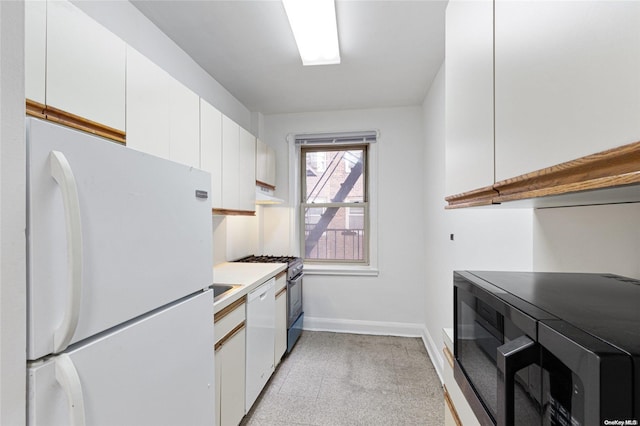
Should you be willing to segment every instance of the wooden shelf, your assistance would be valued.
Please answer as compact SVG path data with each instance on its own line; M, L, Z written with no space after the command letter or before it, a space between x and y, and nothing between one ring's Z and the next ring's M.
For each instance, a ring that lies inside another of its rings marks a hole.
M221 209L217 208L213 208L212 210L212 214L215 215L237 216L255 216L255 211L241 210Z
M498 196L498 192L491 186L481 188L459 194L446 197L445 200L448 202L447 209L483 206L494 204L494 199Z
M445 198L449 205L445 208L458 208L497 204L514 201L556 197L557 204L561 206L562 200L557 196L586 193L584 197L573 197L582 204L589 204L589 194L614 189L630 187L632 191L616 191L614 195L629 194L630 198L624 195L618 199L600 195L593 198L593 203L601 203L604 198L608 202L632 202L639 201L637 195L640 191L633 190L640 182L640 141L593 154L533 172L498 182L491 186Z

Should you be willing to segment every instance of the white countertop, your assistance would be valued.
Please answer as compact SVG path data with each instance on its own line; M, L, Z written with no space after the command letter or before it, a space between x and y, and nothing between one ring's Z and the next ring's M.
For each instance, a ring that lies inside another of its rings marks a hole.
M227 262L215 266L213 269L213 284L220 284L237 285L238 287L214 303L214 312L217 312L245 295L258 286L287 268L287 263L255 263Z

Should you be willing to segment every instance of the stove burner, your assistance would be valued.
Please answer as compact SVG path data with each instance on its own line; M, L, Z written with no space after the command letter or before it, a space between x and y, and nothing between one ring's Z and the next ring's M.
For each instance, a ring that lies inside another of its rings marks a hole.
M299 260L300 258L292 256L282 256L260 255L251 255L246 257L236 260L236 262L252 263L286 263L288 264Z

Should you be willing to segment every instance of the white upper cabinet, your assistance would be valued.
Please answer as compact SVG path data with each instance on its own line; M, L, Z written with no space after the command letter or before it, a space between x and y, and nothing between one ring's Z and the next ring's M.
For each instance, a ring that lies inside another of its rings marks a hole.
M56 0L47 2L46 45L46 104L70 113L113 128L121 130L125 128L125 42L99 24L69 2Z
M198 95L187 88L154 63L131 47L127 47L127 76L126 80L127 94L127 146L142 151L194 167L200 167L200 101Z
M640 32L640 1L523 1L495 0L495 121L496 177L498 181L540 169L614 147L640 140Z
M255 137L228 117L222 114L222 209L246 212L255 212L255 168L256 146Z
M240 127L239 146L240 151L239 156L240 165L239 172L239 209L245 211L255 211L256 187L256 138L244 128Z
M494 184L493 72L493 2L489 0L449 0L446 13L446 52L445 85L446 153L446 194L456 194Z
M222 121L222 208L232 210L239 209L239 172L240 165L239 156L240 155L239 148L240 129L239 125L223 114Z
M46 0L37 1L33 0L24 2L25 8L25 92L26 98L37 102L45 105L46 54Z
M126 74L127 102L126 119L127 146L145 152L167 159L170 157L170 109L167 90L169 75L162 69L131 47L127 47L127 70Z
M200 161L200 136L199 132L200 112L200 97L172 77L168 78L168 91L170 114L170 160L198 168Z
M276 159L275 150L259 139L256 139L256 181L260 183L265 184L272 187L276 187Z
M212 208L222 208L222 116L221 112L204 100L200 99L200 168L211 173L211 192L210 197L212 204Z

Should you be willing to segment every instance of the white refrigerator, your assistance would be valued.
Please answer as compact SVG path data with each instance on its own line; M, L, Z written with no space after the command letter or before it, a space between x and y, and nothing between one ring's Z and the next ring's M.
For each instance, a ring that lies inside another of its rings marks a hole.
M27 373L28 377L27 416L29 425L213 425L215 421L213 299L209 286L212 282L212 230L209 175L205 172L130 149L94 136L33 118L27 118L27 276L28 288Z

